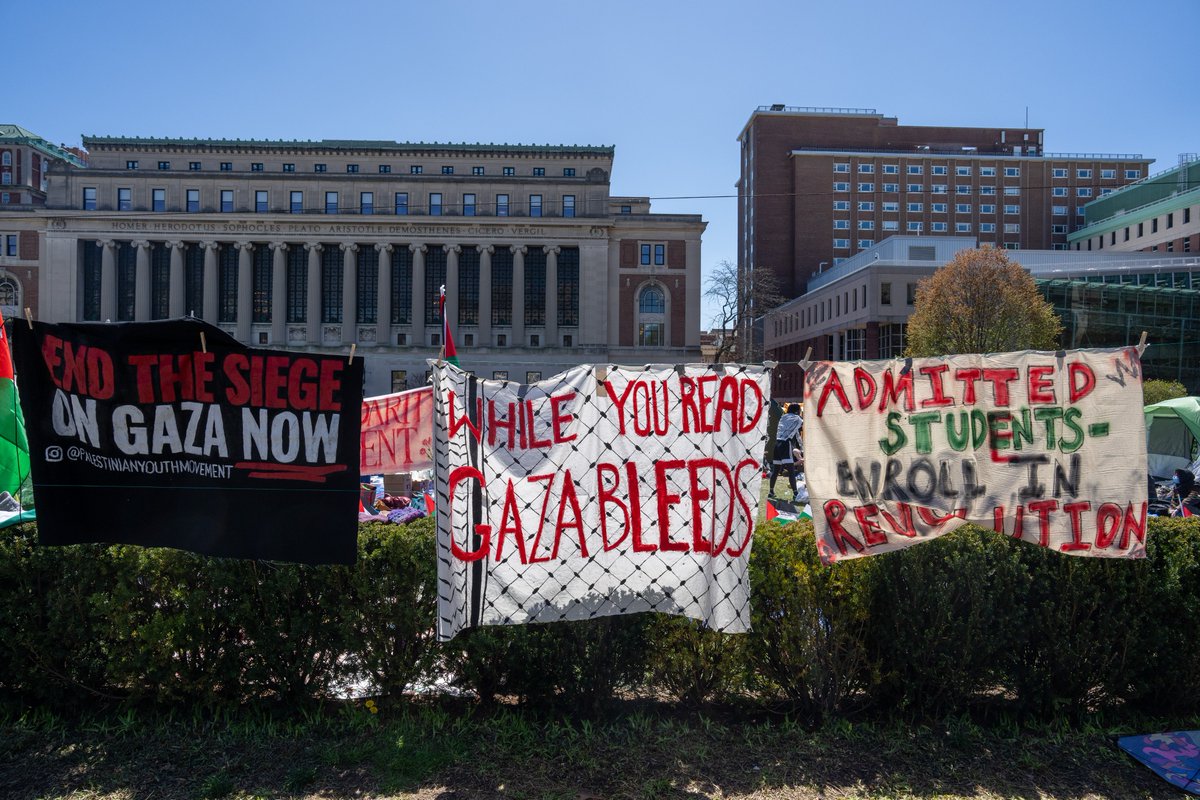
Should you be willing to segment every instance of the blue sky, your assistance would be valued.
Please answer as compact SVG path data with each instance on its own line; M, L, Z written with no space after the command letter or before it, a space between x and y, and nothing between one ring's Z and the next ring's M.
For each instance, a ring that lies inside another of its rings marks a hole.
M873 108L906 124L1023 125L1045 128L1047 151L1140 153L1156 159L1152 172L1172 167L1181 152L1200 152L1195 36L1200 27L1200 0L1053 2L810 2L667 2L545 3L302 1L42 3L0 0L6 29L6 63L22 67L9 73L1 122L20 124L53 141L77 145L82 134L248 138L324 138L616 145L612 193L695 199L653 201L656 211L702 214L709 224L703 243L704 267L736 258L736 203L732 196L738 175L737 135L756 106L768 104Z

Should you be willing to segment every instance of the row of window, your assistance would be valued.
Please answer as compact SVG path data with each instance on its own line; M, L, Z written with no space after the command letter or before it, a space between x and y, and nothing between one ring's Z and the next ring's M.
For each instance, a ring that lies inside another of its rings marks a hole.
M899 220L883 220L878 228L887 231L899 231ZM872 231L876 229L875 220L859 220L856 230L865 231ZM972 222L955 222L955 232L968 233L972 231ZM947 232L949 222L936 221L931 223L931 229L935 232ZM849 221L843 220L836 220L834 226L835 230L850 230ZM990 231L995 229L995 223L985 223L980 223L981 230ZM1066 233L1066 225L1053 225L1055 233ZM920 226L914 229L913 225L919 226L920 222L910 222L908 230L921 230Z
M954 167L954 175L968 177L973 175L974 166L961 165ZM875 163L859 163L857 167L857 174L876 174ZM949 167L945 165L931 165L928 173L932 175L950 175ZM1076 168L1077 179L1093 179L1094 170L1089 168ZM985 177L993 177L997 175L997 168L990 166L980 166L978 175ZM899 175L900 171L898 164L884 164L881 169L882 174ZM906 173L910 175L924 175L924 165L909 164L906 168ZM833 166L834 173L849 173L851 165L847 162L835 162ZM1141 178L1141 169L1125 169L1124 174L1125 180L1136 180ZM1008 177L1020 177L1020 167L1014 166L1003 167L1003 176ZM1069 168L1052 168L1052 177L1064 179L1069 177ZM1101 179L1116 179L1116 170L1110 168L1099 169Z
M927 191L933 194L950 194L950 186L946 184L932 184L927 187L923 184L917 183L905 184L905 193L923 193ZM864 182L856 184L856 191L862 193L875 193L877 184ZM954 193L961 195L970 195L974 193L974 186L963 184L954 186ZM993 196L997 194L997 187L993 185L978 186L978 194L988 196ZM882 193L900 193L900 184L893 183L880 184ZM833 182L833 188L834 192L849 192L851 184L847 182ZM1005 195L1018 196L1022 193L1020 187L1003 187Z
M801 327L806 327L838 317L845 313L852 313L859 310L860 302L863 309L867 308L867 287L864 283L858 287L833 295L804 308L788 314L779 316L775 319L774 330L776 337L799 331ZM880 282L880 305L891 306L893 302L892 282ZM905 303L909 306L915 306L917 283L905 283ZM861 352L851 356L843 351L843 358L861 358L865 355ZM899 336L902 350L904 330L900 329ZM854 335L853 328L846 335ZM858 334L864 334L863 329L858 329Z
M1169 212L1163 217L1165 224L1165 229L1173 229L1175 222L1175 212ZM1181 224L1185 225L1191 223L1191 207L1182 209ZM1150 220L1150 234L1159 233L1159 217ZM1142 238L1145 234L1145 222L1139 222L1136 227L1136 238ZM1123 241L1129 241L1131 237L1131 226L1126 226L1123 230ZM1116 245L1117 231L1113 229L1110 233L1109 245ZM1098 237L1098 249L1104 249L1104 234ZM1190 239L1184 239L1185 252L1190 252ZM1087 250L1091 250L1092 240L1088 239ZM1081 249L1078 242L1075 249ZM1173 248L1169 251L1173 252Z
M934 233L949 233L949 222L934 222L930 224L929 230ZM906 223L906 231L912 233L922 233L925 229L924 222L911 221ZM850 249L850 239L847 238L833 238L833 249ZM972 223L961 222L955 224L954 233L973 233ZM1020 234L1020 223L1004 223L1003 228L1003 234ZM978 233L995 233L998 225L994 223L978 223ZM886 221L881 225L881 230L888 231L900 231L899 223L895 221ZM856 247L863 249L873 246L875 242L871 239L858 239ZM860 230L874 230L873 226L864 228L860 226ZM1060 226L1064 229L1060 232L1065 233L1065 226Z
M491 292L493 326L513 325L513 254L510 248L497 248L493 255L491 287L480 287L480 253L466 248L459 257L459 325L480 324L480 291ZM580 292L579 248L563 247L557 259L557 322L561 327L579 326ZM327 246L320 254L320 322L343 323L343 250ZM292 247L286 251L285 277L286 297L284 305L287 323L307 322L309 253L302 247ZM545 251L533 249L525 257L523 324L532 327L546 325L547 263ZM356 323L377 324L379 253L372 248L360 248L356 254ZM223 244L217 250L218 322L237 322L239 253L233 245ZM274 254L265 246L252 250L252 322L272 322ZM412 324L412 253L402 246L392 254L391 324ZM117 303L116 318L120 321L133 320L136 294L136 251L129 242L119 242L115 254ZM101 311L102 258L99 246L84 246L81 268L83 320L99 320ZM151 318L164 319L169 313L170 249L157 241L150 247L151 287ZM207 317L203 302L204 251L198 244L188 242L183 251L185 307L198 316ZM439 325L438 292L446 282L447 256L442 248L430 248L425 261L424 325Z
M508 194L495 194L491 209L481 208L474 193L463 193L460 205L451 208L446 205L440 192L427 193L427 204L423 209L411 207L409 192L395 192L393 196L392 214L424 213L433 216L440 216L446 211L464 216L475 216L490 211L493 216L509 216L513 211ZM257 213L285 210L289 213L296 214L320 212L328 214L347 213L376 214L375 192L359 192L357 209L342 207L343 192L325 191L323 206L316 208L305 206L305 191L290 191L286 209L275 209L271 207L269 190L255 190L252 210ZM202 211L200 189L186 189L183 211L195 213ZM117 187L116 209L120 211L134 211L131 187ZM234 190L220 190L217 211L228 214L236 211ZM542 217L546 209L542 194L530 194L528 198L527 216ZM168 210L166 189L151 189L151 211L164 212ZM562 195L558 211L562 217L576 217L576 199L574 195ZM86 186L83 190L82 210L97 210L97 188Z
M885 213L897 213L900 209L900 202L886 201L879 204L881 210ZM873 201L859 201L856 205L858 212L874 212L877 204ZM954 205L955 213L960 214L972 214L974 206L968 203L960 203ZM910 202L905 204L905 211L919 213L924 210L924 202ZM933 213L948 213L949 203L931 203L930 207ZM834 201L833 206L834 211L850 211L850 201ZM1004 214L1020 214L1020 206L1017 204L1004 204ZM980 213L995 213L997 205L984 203L978 206ZM837 219L834 226L838 228Z
M949 184L932 184L927 188L924 184L910 183L905 185L905 192L913 193L950 194ZM969 184L959 184L954 186L954 195L972 195L975 189ZM877 184L863 182L856 185L856 191L860 193L875 193ZM992 185L978 186L978 193L983 196L996 196L998 187ZM900 193L900 183L885 183L880 185L882 193ZM1076 197L1094 197L1094 187L1076 187ZM835 182L833 184L833 192L844 193L851 191L851 184L847 182ZM1002 191L1005 196L1021 196L1021 188L1005 186ZM1052 197L1066 197L1069 193L1067 187L1052 187ZM1112 193L1114 188L1100 188L1100 197Z
M360 174L360 165L355 163L347 163L344 170L349 174ZM188 164L188 171L202 171L204 162L191 160ZM250 162L250 172L265 172L265 164L262 162ZM482 166L472 166L470 175L475 176L486 176L486 168ZM296 173L296 163L282 163L281 171L287 173ZM424 165L410 165L409 174L416 175L424 174ZM328 165L324 163L314 163L313 173L324 173L328 171ZM219 162L219 171L232 172L234 168L233 162ZM455 175L455 167L451 165L442 165L440 175ZM158 169L162 171L172 170L172 161L157 161ZM533 167L531 174L535 177L544 177L547 173L545 167ZM140 160L126 160L126 170L138 170L140 164ZM576 177L576 168L564 167L562 171L562 177ZM392 165L380 164L377 171L381 174L392 174ZM516 175L516 167L503 167L501 175L511 177Z

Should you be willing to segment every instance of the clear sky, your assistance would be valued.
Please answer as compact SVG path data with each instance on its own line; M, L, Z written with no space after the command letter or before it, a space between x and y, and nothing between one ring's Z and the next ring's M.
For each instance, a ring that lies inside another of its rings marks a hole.
M1 123L17 123L56 143L79 144L82 135L166 136L616 145L612 193L656 198L655 211L701 214L709 224L702 244L705 273L722 260L736 261L737 136L757 105L871 107L908 125L1023 126L1044 127L1047 152L1140 153L1156 159L1152 172L1172 167L1182 152L1200 152L1199 0L1010 0L1004 3L873 0L571 2L414 2L229 0L122 2L0 0L7 69Z

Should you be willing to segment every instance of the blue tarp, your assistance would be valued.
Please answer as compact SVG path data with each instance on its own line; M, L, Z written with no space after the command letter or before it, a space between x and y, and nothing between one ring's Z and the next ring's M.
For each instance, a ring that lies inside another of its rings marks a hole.
M1196 796L1200 796L1200 731L1192 730L1129 736L1118 739L1118 745L1137 760L1144 764L1170 784Z

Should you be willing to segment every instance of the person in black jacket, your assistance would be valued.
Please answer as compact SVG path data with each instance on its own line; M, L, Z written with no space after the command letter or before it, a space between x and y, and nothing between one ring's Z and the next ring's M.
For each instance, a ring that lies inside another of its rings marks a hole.
M800 415L800 405L793 403L788 406L786 412L779 420L769 477L768 497L775 497L774 487L776 479L781 469L786 471L793 497L797 495L796 451L802 451L801 434L803 420Z

